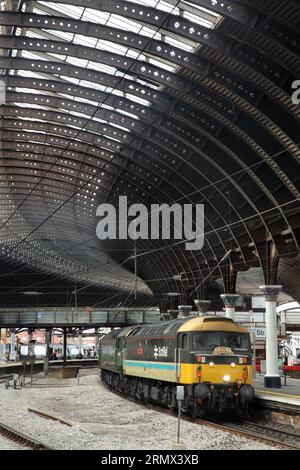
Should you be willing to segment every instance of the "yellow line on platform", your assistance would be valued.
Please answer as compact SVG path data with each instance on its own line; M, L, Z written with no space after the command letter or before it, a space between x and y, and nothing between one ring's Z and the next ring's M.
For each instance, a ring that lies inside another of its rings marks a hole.
M283 394L283 393L278 392L274 392L263 390L259 390L255 389L256 394L257 393L261 393L273 395L281 396L289 398L295 398L299 400L300 400L300 395Z

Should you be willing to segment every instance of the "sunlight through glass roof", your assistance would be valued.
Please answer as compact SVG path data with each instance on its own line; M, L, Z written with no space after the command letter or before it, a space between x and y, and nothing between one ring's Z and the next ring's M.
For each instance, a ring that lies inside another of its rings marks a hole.
M0 0L0 65L1 157L0 188L0 250L10 262L33 261L36 250L40 254L43 266L48 273L58 277L61 273L77 271L78 278L96 257L117 259L121 262L132 248L129 240L113 240L111 255L106 241L100 243L95 234L96 207L103 202L116 204L120 195L127 195L129 204L159 204L180 201L206 204L207 231L204 248L197 253L187 252L183 246L169 244L164 240L144 241L140 244L144 285L151 278L192 269L213 285L221 277L227 292L231 292L241 272L245 273L253 267L272 267L265 275L267 281L277 278L277 266L292 279L295 273L289 265L293 252L299 255L299 173L300 149L298 144L300 111L295 99L294 86L299 74L299 39L300 9L296 0L126 0ZM97 286L118 284L130 291L132 287L125 274L135 266L131 256L125 270L109 275L107 269L97 271ZM231 248L227 261L233 265L214 267ZM177 292L171 280L164 292ZM69 255L64 252L67 247L81 245ZM295 278L300 286L300 268ZM290 203L287 217L284 207ZM157 282L159 293L164 290Z
M49 165L55 162L49 176L44 178L42 193L33 194L25 208L25 214L33 204L40 209L34 216L37 220L45 197L51 197L46 206L50 212L53 204L59 204L64 198L64 191L80 187L74 199L76 203L75 213L88 225L94 220L95 194L105 194L112 186L116 171L112 163L120 151L124 142L130 142L131 136L144 131L150 121L157 118L151 104L157 101L157 93L163 91L184 64L201 45L195 38L174 28L172 32L167 25L166 19L187 20L190 27L203 27L209 30L216 27L222 17L190 2L170 0L127 1L114 2L104 0L100 3L92 0L74 1L26 1L22 2L22 22L16 17L16 24L1 25L0 34L7 35L7 41L14 39L9 47L0 50L2 56L11 57L14 61L7 74L11 81L7 89L10 94L9 109L11 130L16 132L10 151L16 160L24 165L23 187L31 188ZM62 272L72 271L78 266L76 262L69 262L46 248L44 264L52 267L54 261ZM33 248L30 242L12 256L23 260L30 259ZM14 214L15 204L9 204L2 215L4 221L8 213L15 215L6 227L12 227L12 223L21 220L19 213ZM125 288L128 280L121 270L117 281L110 275L109 282ZM82 237L71 220L70 231L74 239ZM57 234L56 223L52 224L49 235L55 241ZM67 203L59 215L69 214L73 207ZM151 191L151 186L140 178L145 191ZM21 232L15 236L16 241L25 233L24 226L20 224ZM0 11L6 11L7 3L0 1ZM108 282L104 274L99 273L102 282ZM65 149L63 158L59 158L61 149ZM40 162L37 155L42 155L45 160ZM15 186L15 180L12 176L10 180ZM35 117L30 114L32 109L35 113Z
M151 40L158 40L185 52L192 52L198 48L200 44L178 34L167 32L163 27L159 28L144 21L145 16L141 10L139 20L119 15L108 11L100 11L80 4L90 2L67 2L25 1L22 8L23 12L36 15L42 15L43 25L36 26L35 17L29 18L28 22L33 25L25 28L17 28L16 35L43 41L52 41L50 48L53 52L48 51L46 42L44 50L33 50L41 49L40 44L35 42L32 50L13 49L12 56L14 57L66 64L116 77L134 81L152 89L163 89L164 85L159 85L147 79L138 77L129 70L125 72L118 66L109 65L106 60L107 54L116 54L116 56L125 57L156 67L158 71L154 73L154 77L159 77L159 70L165 70L174 74L178 69L178 65L171 59L176 55L171 53L168 59L159 57L134 46L129 46L93 35L92 29L90 34L78 32L68 32L65 25L54 29L50 17L61 17L106 27L137 34ZM191 2L170 0L128 1L128 7L139 6L151 7L159 11L187 19L192 23L213 29L220 20L220 16ZM20 76L42 77L57 81L58 80L68 81L83 87L93 88L113 96L126 96L127 100L148 107L152 104L144 97L138 97L131 93L124 93L115 86L108 86L81 78L77 78L61 73L53 73L46 70L33 72L29 72L25 70L14 70L10 73ZM103 52L105 61L101 60L101 55L97 61L67 53L55 52L57 41L86 48L86 52L96 50ZM105 109L111 109L118 113L139 120L139 115L113 106L108 106L94 99L72 96L53 91L53 94L79 102L93 105ZM79 116L88 116L89 113L82 113L76 110L66 109L66 113L75 113ZM49 91L36 90L31 92L40 94L49 93ZM16 93L26 90L15 88ZM103 10L109 3L103 2ZM146 71L146 67L142 66L141 71Z

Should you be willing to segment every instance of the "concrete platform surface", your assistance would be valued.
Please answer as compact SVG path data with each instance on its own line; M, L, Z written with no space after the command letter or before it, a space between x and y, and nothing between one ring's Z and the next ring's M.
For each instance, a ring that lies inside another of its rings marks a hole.
M84 358L82 359L67 359L67 363L75 364L92 362L92 364L96 363L97 365L99 359L95 358ZM5 362L0 362L0 369L3 368L7 368L9 367L14 368L23 367L23 363L19 361L9 361ZM51 360L50 359L49 364L55 365L59 365L63 363L63 359L59 359L57 360ZM33 363L36 365L42 365L44 364L44 360L38 359ZM28 362L26 362L26 365L28 366L31 364Z
M281 378L281 388L266 388L264 385L264 375L257 375L255 379L253 379L253 384L257 398L284 403L286 403L300 407L300 380L287 377L286 380L286 385L284 385L284 377Z

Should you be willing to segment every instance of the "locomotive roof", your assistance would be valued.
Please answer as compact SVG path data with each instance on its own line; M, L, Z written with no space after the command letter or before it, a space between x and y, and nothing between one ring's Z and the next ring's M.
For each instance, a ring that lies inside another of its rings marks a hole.
M246 333L249 331L228 318L212 316L204 316L202 317L190 317L171 320L153 324L134 325L116 330L113 331L104 336L103 341L108 341L125 336L145 337L150 335L155 336L175 334L179 332L208 331L227 331L241 333Z
M138 337L168 335L176 334L178 332L207 331L226 331L246 333L246 329L241 327L232 320L224 317L206 316L204 317L190 317L166 321L150 325L141 325L137 330L130 332L128 336Z
M108 341L125 336L127 336L134 330L138 329L141 325L133 325L122 328L119 328L108 333L104 336L103 337L101 341Z
M241 333L246 333L249 331L236 323L232 320L228 318L220 317L204 316L202 317L197 317L191 318L180 326L177 331L178 332L206 331L227 331Z

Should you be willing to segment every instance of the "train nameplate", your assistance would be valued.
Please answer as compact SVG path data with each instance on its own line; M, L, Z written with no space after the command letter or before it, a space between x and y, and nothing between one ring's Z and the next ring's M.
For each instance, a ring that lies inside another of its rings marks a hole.
M233 351L228 347L216 347L213 352L212 354L215 355L227 355L229 356L234 355Z

